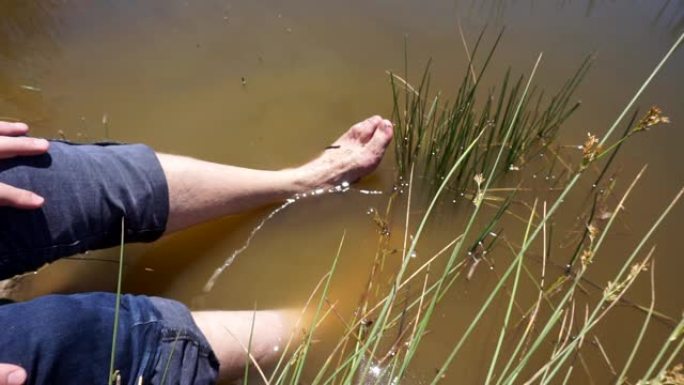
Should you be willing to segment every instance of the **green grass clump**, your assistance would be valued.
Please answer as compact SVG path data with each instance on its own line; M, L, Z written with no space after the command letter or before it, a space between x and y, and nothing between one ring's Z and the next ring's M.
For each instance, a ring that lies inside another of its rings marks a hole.
M438 146L431 130L441 127L433 121L436 101L428 105L420 96L427 88L414 90L405 84L410 99L405 114L396 111L399 103L395 101L395 118L403 119L400 131L407 139L397 144L398 163L409 181L406 230L397 268L386 291L378 292L382 284L375 284L376 301L365 295L355 315L345 322L346 331L331 351L323 353L323 364L313 368L311 378L302 374L312 350L311 336L322 319L336 311L326 293L340 250L324 282L322 293L317 294L316 319L308 332L304 344L283 353L283 360L267 382L272 385L399 384L404 382L441 301L468 261L471 241L478 238L496 223L509 204L507 200L482 230L477 229L483 215L482 200L474 200L465 225L443 249L417 267L411 256L425 234L426 224L434 213L438 200L450 187L459 186L459 175L484 174L478 190L486 196L497 176L538 141L547 140L573 108L565 103L586 65L567 84L544 113L528 112L532 80L542 59L540 54L528 79L508 92L507 102L488 109L488 117L507 116L495 124L483 124L488 120L473 119L472 106L463 102L455 103L470 112L465 113L452 105L442 120L464 129L466 122L482 124L464 135L454 130L440 131L448 140L450 133L463 138L453 140L464 145L448 155L453 161L437 159L420 164L421 146ZM544 281L550 239L549 228L568 195L583 177L594 178L590 166L617 148L622 139L608 146L611 135L684 38L682 34L628 103L615 122L576 166L561 191L550 201L536 199L530 208L520 245L508 245L513 258L500 272L497 280L464 330L454 330L456 340L446 357L434 357L437 369L432 378L421 382L432 385L442 382L446 372L497 299L503 296L507 299L498 336L479 344L493 351L489 364L481 368L483 383L490 385L571 383L589 339L599 340L592 334L652 262L654 247L649 245L655 232L683 195L684 188L671 200L626 256L610 256L618 264L610 282L601 289L598 298L585 300L586 309L575 312L577 298L593 260L601 255L602 247L644 171L639 172L611 210L612 214L601 227L590 231L591 238L576 269L565 271L557 282L547 286ZM649 369L636 375L631 368L650 320L655 316L653 296L643 324L626 362L608 361L613 372L612 384L665 384L682 372L676 361L684 348L684 319L674 322L669 334L654 357L642 357ZM408 224L414 173L421 166L430 170L443 168L443 173L417 227ZM538 286L538 295L515 327L513 308L520 299L519 288L526 276ZM541 282L535 279L527 266L534 247L542 250ZM387 235L383 233L375 263L387 256ZM404 290L410 285L421 287L418 292ZM369 282L386 279L378 278L372 270ZM458 94L466 100L471 87ZM635 380L627 381L628 372ZM429 82L427 74L421 84Z
M382 233L366 293L353 316L343 320L346 330L329 352L314 345L316 328L336 311L328 292L344 246L341 242L329 272L322 278L307 304L315 313L301 344L287 343L275 369L267 377L246 346L246 367L256 367L263 382L272 385L395 385L407 382L407 375L428 332L438 306L473 257L474 245L480 244L510 207L512 198L505 199L491 218L487 219L482 208L497 178L511 168L523 165L534 151L543 150L555 137L561 125L578 105L569 101L573 92L586 72L589 61L585 60L572 78L546 104L531 84L543 57L538 57L528 78L511 82L508 71L496 102L491 93L480 112L476 112L475 95L479 82L494 52L495 44L478 75L467 74L454 102L439 106L439 96L428 102L429 66L417 90L401 79L403 93L399 93L396 82L399 78L393 75L394 115L397 130L396 155L400 173L407 180L408 198L403 246L395 255L399 266L392 271L389 281L375 270L388 255L389 232ZM654 247L650 245L653 235L684 194L684 187L678 192L626 256L611 256L617 263L616 271L597 297L585 301L586 309L575 312L577 298L593 260L600 257L607 236L624 210L626 201L644 173L642 169L610 210L612 214L602 226L585 232L572 258L579 256L576 269L567 269L552 285L545 284L551 225L565 200L583 178L596 178L591 167L619 148L621 143L634 132L642 131L651 123L664 120L659 110L652 110L637 125L637 131L628 131L618 140L609 145L611 136L655 76L684 39L683 33L648 77L601 139L593 137L565 184L552 200L536 199L529 207L520 245L508 244L512 259L502 267L497 280L463 330L454 330L454 342L446 357L434 357L436 372L423 383L433 385L442 382L445 374L475 330L482 326L485 316L498 299L505 298L505 310L497 336L481 342L482 348L493 351L489 364L480 368L485 385L572 383L578 360L593 333L652 262ZM684 348L684 318L676 322L654 357L642 357L639 350L650 321L656 316L653 294L643 324L626 361L609 363L613 373L612 384L666 384L682 372L676 361ZM477 175L478 193L469 206L464 227L456 229L452 240L425 261L411 258L419 244L427 235L427 225L437 210L439 200L454 188L461 190ZM417 226L409 224L415 172L425 173L434 184L434 191ZM523 303L519 289L527 277L539 289L529 311L523 312L516 327L514 311L518 302ZM535 248L542 250L540 275L533 274L528 265ZM631 367L637 356L649 366L643 373L635 374ZM311 357L319 358L318 367L312 368ZM418 292L406 290L410 286L421 288ZM628 374L637 380L627 382Z
M478 97L483 79L502 35L498 36L476 75L473 60L477 55L483 33L476 42L467 70L452 102L441 100L440 95L430 97L430 61L426 66L418 87L412 86L407 79L390 72L393 100L392 118L395 123L395 150L398 171L402 179L406 179L409 170L414 164L418 173L428 182L436 186L444 179L451 166L464 152L468 144L484 130L484 136L471 152L467 153L462 166L449 182L449 188L462 193L477 174L490 175L496 179L508 171L521 169L536 154L553 143L562 125L579 106L579 102L573 101L573 94L589 69L591 63L590 56L585 59L574 73L551 98L546 98L544 91L532 86L525 94L524 89L525 79L524 75L513 77L510 67L504 74L500 90L488 89L484 102L478 103ZM504 148L501 161L494 167L494 159L499 148ZM509 140L503 141L509 127L511 131Z

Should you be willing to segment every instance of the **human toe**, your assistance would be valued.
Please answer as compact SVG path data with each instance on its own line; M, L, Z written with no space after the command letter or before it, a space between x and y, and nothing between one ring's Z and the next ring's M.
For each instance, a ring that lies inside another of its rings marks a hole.
M391 141L393 136L393 126L391 122L386 119L382 119L369 142L368 145L382 154Z
M359 142L365 143L369 141L372 137L379 124L382 122L382 118L378 114L367 119L352 126L349 132L351 139L361 141Z

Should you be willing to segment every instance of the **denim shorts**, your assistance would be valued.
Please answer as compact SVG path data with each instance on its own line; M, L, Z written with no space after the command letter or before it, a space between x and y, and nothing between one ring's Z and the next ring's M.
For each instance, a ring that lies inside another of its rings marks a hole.
M4 329L0 333L0 362L17 364L25 368L28 374L27 384L106 384L109 374L116 296L110 293L89 293L69 295L51 295L25 302L0 305L0 323ZM215 383L218 371L218 363L208 343L194 322L187 308L176 301L154 297L123 295L121 300L114 366L121 379L121 384L136 385L140 383L147 385L199 385Z
M0 206L0 279L5 279L18 274L36 270L41 266L62 257L97 249L119 245L121 236L121 219L124 218L125 242L152 241L160 237L165 230L169 209L168 186L161 166L155 154L149 147L142 145L117 145L113 144L83 145L52 141L48 153L38 156L22 157L0 160L0 182L37 193L45 198L44 206L37 210L22 210Z
M0 160L0 182L34 192L46 198L42 208L35 210L21 210L0 206L0 280L31 271L59 258L91 250L119 245L121 237L121 222L123 217L125 230L125 242L147 242L159 238L165 230L169 212L168 186L161 166L154 152L148 146L110 144L82 145L53 141L48 154ZM28 384L106 384L108 379L114 320L115 295L107 292L69 295L52 295L21 303L10 303L0 306L0 363L18 363L28 371ZM122 384L137 385L142 377L142 384L213 384L217 378L218 363L208 343L194 322L188 308L177 302L161 298L126 295L122 297L114 368L119 371Z

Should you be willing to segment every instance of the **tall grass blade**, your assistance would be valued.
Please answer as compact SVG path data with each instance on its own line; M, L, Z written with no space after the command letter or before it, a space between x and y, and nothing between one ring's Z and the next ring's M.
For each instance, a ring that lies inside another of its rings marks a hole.
M115 306L114 321L112 335L112 346L111 350L108 383L111 384L115 381L115 369L116 345L118 333L119 319L120 306L122 286L123 272L124 243L125 231L125 218L121 217L121 225L120 248L118 267L117 285L115 301Z

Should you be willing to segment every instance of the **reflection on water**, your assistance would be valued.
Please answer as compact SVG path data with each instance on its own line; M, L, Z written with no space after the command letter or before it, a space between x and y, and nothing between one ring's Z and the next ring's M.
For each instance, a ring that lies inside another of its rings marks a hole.
M409 77L416 80L427 58L434 58L432 88L451 98L467 66L457 23L470 43L486 23L508 28L489 70L493 85L510 64L516 71L528 71L540 50L545 56L536 82L554 90L588 53L597 52L596 64L577 93L584 105L568 123L560 139L569 158L581 156L577 148L589 132L601 135L682 28L684 11L683 1L535 1L473 0L316 2L312 0L251 2L210 1L193 3L178 0L163 2L12 1L0 3L0 116L29 121L37 135L83 140L111 139L147 143L159 150L252 167L279 168L308 160L351 124L373 113L389 115L391 106L387 70L403 73L405 35L409 44ZM216 279L211 292L201 297L203 308L277 307L301 304L329 266L343 232L347 235L330 298L337 301L340 314L351 314L363 291L377 246L379 230L368 209L384 213L391 195L332 194L299 201L261 225L275 207L241 216L221 220L169 237L155 244L129 246L124 285L127 291L169 296L189 303L200 294L207 280L238 249L240 254ZM684 180L682 151L684 112L684 54L678 52L642 98L643 108L659 104L674 123L642 135L626 145L611 172L620 193L643 163L649 163L648 172L630 200L627 213L588 277L587 296L596 295L612 275L615 260L623 259ZM431 334L416 358L415 377L428 379L449 350L510 259L504 243L499 243L468 279L458 280L435 318ZM52 291L113 290L117 265L99 260L116 259L116 252L107 251L86 255L99 261L64 260L23 281L25 297ZM678 206L657 234L656 310L676 318L684 307L679 281L683 265L678 237L684 221L682 208ZM588 184L566 202L567 210L555 220L549 269L560 275L584 228L580 217L591 202ZM480 346L498 330L506 299L495 305L446 376L464 383L481 382L492 352ZM623 305L596 331L607 354L616 362L624 362L644 313ZM418 246L416 262L428 258L456 237L471 203L457 198L442 205L429 229L430 240ZM527 191L518 198L523 203L546 197L544 177L558 176L540 159L539 169L525 169ZM374 177L361 183L360 189L390 191L394 180L393 160L389 156ZM393 249L402 249L405 195L397 200L388 224ZM610 380L600 350L588 347L585 358L595 384ZM642 354L651 356L670 328L667 321L654 322ZM512 244L519 242L524 230L516 217L502 223L502 232ZM649 284L639 281L628 299L642 306L650 301ZM321 337L321 351L340 328L331 324ZM415 204L410 221L416 223L425 209ZM532 255L528 267L537 273L542 259ZM262 227L247 249L241 249L255 227ZM529 213L521 203L512 208L519 217ZM514 187L518 182L515 175L498 187ZM387 255L387 270L396 265L395 254ZM587 383L585 374L578 370L576 383Z

